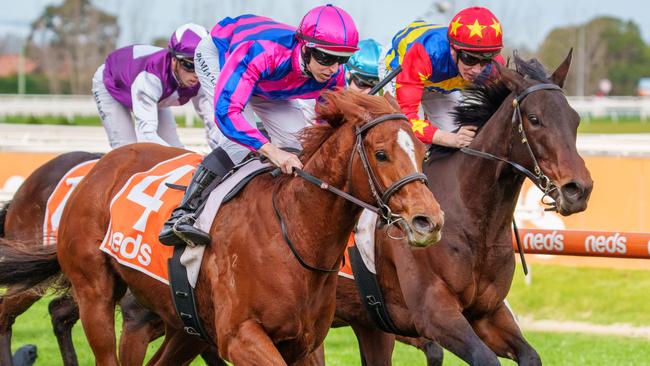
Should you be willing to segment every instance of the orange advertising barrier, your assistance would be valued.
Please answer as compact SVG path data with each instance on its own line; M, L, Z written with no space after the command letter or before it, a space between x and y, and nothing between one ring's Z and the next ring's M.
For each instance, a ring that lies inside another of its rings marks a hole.
M524 252L530 254L545 254L626 258L635 258L650 259L650 233L615 232L599 231L559 230L533 229L519 229L520 236ZM513 245L516 251L517 246L513 236Z

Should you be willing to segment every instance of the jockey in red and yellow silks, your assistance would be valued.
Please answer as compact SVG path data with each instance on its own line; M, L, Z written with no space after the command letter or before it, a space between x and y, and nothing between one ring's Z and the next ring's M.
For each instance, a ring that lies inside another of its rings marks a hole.
M463 10L454 16L449 26L435 25L420 21L413 22L395 35L384 60L380 62L380 77L384 76L400 64L403 70L397 77L392 91L390 85L388 91L395 94L402 110L410 119L416 136L425 143L456 147L468 146L475 134L473 127L465 127L453 133L456 128L453 118L449 113L458 102L461 90L469 83L492 76L494 72L493 60L503 63L503 58L498 54L503 47L501 25L495 16L486 8L472 7ZM420 106L425 114L423 119L419 114Z

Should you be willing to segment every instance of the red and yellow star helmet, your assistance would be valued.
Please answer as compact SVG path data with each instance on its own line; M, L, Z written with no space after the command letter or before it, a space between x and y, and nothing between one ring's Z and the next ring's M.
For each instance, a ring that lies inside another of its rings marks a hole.
M448 29L448 38L451 46L458 50L464 50L476 52L497 52L503 49L501 24L491 11L483 7L471 7L462 10L453 17Z

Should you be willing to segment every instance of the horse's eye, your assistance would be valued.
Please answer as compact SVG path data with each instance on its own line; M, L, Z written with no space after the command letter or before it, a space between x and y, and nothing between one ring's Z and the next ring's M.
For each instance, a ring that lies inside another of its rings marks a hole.
M384 150L380 150L375 152L375 158L379 161L387 161L388 159L388 157Z
M535 115L531 114L527 116L530 123L534 126L538 126L540 123L538 117Z

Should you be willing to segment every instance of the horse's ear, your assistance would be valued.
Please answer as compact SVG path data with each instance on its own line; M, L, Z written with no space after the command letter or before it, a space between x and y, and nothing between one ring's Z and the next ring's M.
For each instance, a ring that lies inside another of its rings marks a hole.
M525 85L524 78L520 74L515 71L501 65L499 63L493 62L493 65L495 65L500 75L501 80L504 82L508 89L517 94L523 90Z
M385 92L383 96L389 103L390 105L396 109L396 110L401 111L401 109L398 102L394 96L389 92Z
M563 87L566 77L568 73L572 58L572 47L567 56L560 66L555 70L551 76L551 81L558 86Z

